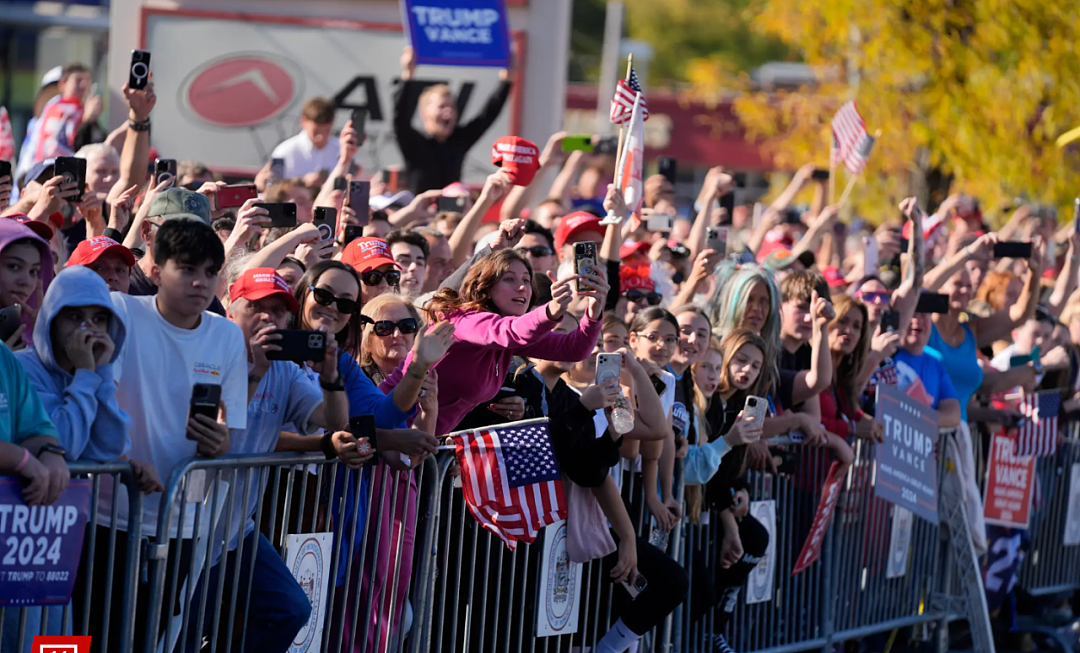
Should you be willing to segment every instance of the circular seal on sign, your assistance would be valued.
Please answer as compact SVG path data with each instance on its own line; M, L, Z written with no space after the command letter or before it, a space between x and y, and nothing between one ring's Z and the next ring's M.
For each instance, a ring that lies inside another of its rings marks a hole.
M570 618L576 592L576 574L572 573L571 563L566 550L566 525L565 520L555 532L548 559L547 594L545 598L545 613L548 623L553 630L559 631L566 627Z
M302 543L291 570L294 577L307 597L311 606L311 616L318 615L323 608L321 601L323 592L321 587L323 575L324 563L322 548L316 538L309 538ZM293 647L302 650L308 650L312 643L315 636L315 622L312 618L296 635L293 641Z
M748 580L748 595L758 601L764 601L770 590L769 565L769 552L767 551L760 561L753 569ZM771 505L766 502L752 504L752 516L768 529L773 522ZM770 532L769 537L771 542L775 534Z
M278 55L265 52L242 52L229 54L202 64L189 73L180 86L179 105L184 108L186 114L209 126L227 129L237 129L262 125L277 117L292 105L297 98L303 97L303 73L297 64Z

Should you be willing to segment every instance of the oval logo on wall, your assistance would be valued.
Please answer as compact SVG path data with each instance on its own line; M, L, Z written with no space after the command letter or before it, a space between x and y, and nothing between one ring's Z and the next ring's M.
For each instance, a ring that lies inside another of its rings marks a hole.
M192 72L181 86L181 102L199 120L218 127L233 128L256 126L274 118L283 112L301 93L302 78L296 65L273 55L262 53L237 53L208 62Z

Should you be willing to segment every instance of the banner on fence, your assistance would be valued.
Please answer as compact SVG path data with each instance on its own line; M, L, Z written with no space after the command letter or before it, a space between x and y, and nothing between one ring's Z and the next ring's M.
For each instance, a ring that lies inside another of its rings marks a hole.
M837 477L838 462L834 461L830 467L812 527L802 548L792 573L793 576L803 571L819 559L824 539L832 520L838 500L842 484L843 477Z
M286 564L309 600L312 609L308 622L296 635L289 649L289 653L306 653L320 651L328 591L330 567L332 561L333 533L315 533L311 534L288 534L286 550Z
M892 579L904 577L907 572L914 520L912 512L896 504L893 508L889 553L886 574L886 579Z
M1066 517L1063 538L1063 545L1068 546L1075 546L1080 545L1080 463L1072 463L1069 481L1069 488Z
M1003 430L992 436L985 489L984 506L984 516L987 523L1023 529L1027 529L1030 519L1031 504L1034 490L1036 459L1032 456L1016 456L1016 439Z
M503 0L403 0L403 9L417 63L424 64L458 66L482 66L504 68L510 68L509 30L506 12Z
M767 531L769 536L769 541L764 557L751 572L747 583L746 604L752 604L772 601L776 562L776 500L767 500L750 502L750 515L757 519Z
M877 416L884 426L884 442L875 447L876 480L874 490L875 496L907 509L934 524L938 524L937 467L934 449L939 436L938 412L909 396L892 385L880 385L877 394Z
M90 481L85 479L73 480L55 502L48 506L27 506L22 499L22 483L13 479L0 479L0 606L63 605L70 600L81 555L90 496Z
M544 545L541 569L539 595L543 606L537 612L537 637L544 637L577 633L579 618L580 590L582 583L582 565L571 562L566 549L567 534L566 521L561 520L544 528Z

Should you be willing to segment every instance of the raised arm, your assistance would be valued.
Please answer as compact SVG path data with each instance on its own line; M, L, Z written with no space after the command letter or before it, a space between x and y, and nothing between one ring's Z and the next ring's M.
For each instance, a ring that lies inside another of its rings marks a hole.
M571 207L571 200L570 195L573 183L585 161L584 151L574 151L569 154L554 181L549 191L549 198L559 201L564 211L568 211Z
M840 205L831 205L824 208L809 221L807 233L792 247L792 256L796 258L805 252L814 250L824 235L832 233L832 228L838 218Z
M814 292L811 305L813 312L812 358L810 370L798 374L795 379L793 390L793 403L798 404L804 402L826 390L833 383L833 371L832 356L829 346L828 322L832 319L834 312L828 299L819 296Z
M698 197L699 210L692 227L686 244L689 250L689 257L695 261L699 253L705 249L707 242L707 232L715 201L732 189L734 184L731 175L725 174L722 167L715 167L710 169L706 175L703 185Z
M543 184L543 180L547 171L561 165L565 157L561 150L563 139L567 136L567 132L563 131L554 134L549 138L538 159L539 168L529 186L514 186L508 194L500 211L501 220L515 219L519 217L523 209L531 204L536 189Z
M910 197L901 202L900 209L912 225L911 236L908 242L907 263L902 282L893 296L892 308L899 313L899 324L907 325L913 316L925 277L925 256L922 223L923 213L918 204L916 198Z
M488 130L498 118L504 107L509 96L512 86L512 72L506 68L499 71L499 84L488 99L478 115L466 124L458 126L453 137L462 139L470 146L478 141Z
M966 262L971 259L988 257L998 239L997 234L989 233L979 237L975 242L970 244L949 257L943 262L926 272L923 287L928 292L938 292L950 277L963 267Z
M1047 309L1057 320L1063 311L1068 298L1077 286L1078 269L1080 265L1078 248L1080 248L1080 234L1070 233L1068 240L1068 247L1063 268L1055 283L1054 290L1047 304Z
M134 185L141 185L147 180L149 161L149 116L157 102L153 82L148 82L145 90L131 90L126 83L122 91L129 108L128 121L121 154L119 178L109 193L108 199L112 199Z
M998 340L1007 339L1013 330L1034 316L1038 302L1043 256L1041 239L1037 236L1028 263L1028 271L1020 297L1015 304L984 318L978 318L971 321L971 327L974 333L978 347L989 346Z
M473 245L474 236L487 212L498 200L503 198L509 190L511 186L508 176L500 170L488 176L483 189L477 201L465 215L448 240L452 253L452 262L455 267L460 266L468 257Z

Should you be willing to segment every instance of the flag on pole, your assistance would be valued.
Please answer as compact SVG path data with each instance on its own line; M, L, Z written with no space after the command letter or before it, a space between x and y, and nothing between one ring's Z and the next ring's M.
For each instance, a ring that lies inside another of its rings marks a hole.
M851 174L856 175L861 173L866 167L870 153L876 141L874 137L864 132L857 143L848 153L844 160L845 166Z
M1060 406L1060 391L1053 390L1024 395L1019 404L1018 408L1026 420L1018 427L1017 456L1046 456L1054 454L1056 450L1058 429L1058 417Z
M524 421L450 434L455 440L455 453L460 466L463 492L468 507L481 526L498 537L513 551L518 542L532 543L543 527L567 517L566 504L560 473L550 439L547 418Z
M0 106L0 161L13 161L15 154L15 144L9 116L5 107Z
M630 121L637 94L642 94L642 89L635 71L631 65L628 79L619 79L610 110L610 120L613 124L620 125L625 124ZM640 102L643 120L647 120L649 115L646 103L643 94Z
M865 159L873 145L874 139L868 134L865 122L859 113L854 101L849 101L842 106L835 116L832 122L833 145L832 152L833 161L843 161L848 170L855 174L861 171L865 166ZM863 162L861 168L858 163L861 157Z
M627 130L627 136L623 147L622 156L618 164L615 183L622 193L627 207L634 218L640 220L640 212L643 200L644 114L642 110L643 99L639 91L636 96Z

